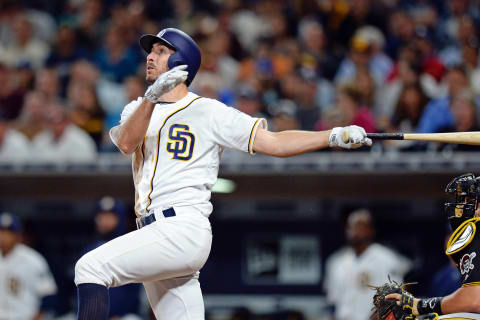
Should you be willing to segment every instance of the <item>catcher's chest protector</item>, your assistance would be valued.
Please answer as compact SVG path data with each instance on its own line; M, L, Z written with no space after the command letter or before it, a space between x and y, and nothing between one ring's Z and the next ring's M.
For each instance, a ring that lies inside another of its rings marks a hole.
M454 232L451 236L447 244L446 254L452 257L460 273L462 281L462 286L476 285L480 285L480 236L476 229L479 225L480 218L472 218L462 223Z

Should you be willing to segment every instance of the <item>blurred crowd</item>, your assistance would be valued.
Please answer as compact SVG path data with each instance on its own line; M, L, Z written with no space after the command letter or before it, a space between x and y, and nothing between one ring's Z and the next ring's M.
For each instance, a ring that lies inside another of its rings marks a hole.
M165 1L143 0L0 0L0 160L36 162L91 162L98 152L115 151L108 137L108 130L117 123L124 105L145 93L144 68L145 56L138 44L139 36L146 33L155 34L164 27L177 27L192 35L202 49L202 66L190 89L201 96L212 97L251 115L267 117L271 129L280 131L290 129L321 130L353 124L363 126L367 132L442 132L478 130L480 120L479 105L480 87L479 46L480 0L298 0L294 1L262 0L174 0ZM383 144L384 149L423 150L432 146L402 144ZM464 151L473 150L464 146L447 146ZM438 149L447 147L434 145Z

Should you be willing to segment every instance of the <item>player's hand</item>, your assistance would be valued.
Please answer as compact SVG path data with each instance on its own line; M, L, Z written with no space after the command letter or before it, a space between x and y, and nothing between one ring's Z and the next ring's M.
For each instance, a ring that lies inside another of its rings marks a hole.
M364 145L371 146L373 141L367 137L365 130L361 127L354 125L344 127L337 127L333 128L330 134L329 139L329 147L338 147L346 149L355 149L360 147ZM343 141L346 139L348 141Z
M409 295L402 295L397 293L393 293L386 296L385 298L388 299L396 300L397 301L397 305L399 305L403 307L406 306L410 306L407 308L411 308L412 311L411 311L413 315L417 316L419 315L417 307L418 305L419 299L415 298L413 296ZM409 300L413 297L413 299L412 301Z
M187 79L188 73L185 69L187 68L187 65L181 65L174 68L160 75L153 84L149 86L145 93L145 98L154 103L156 103L160 97L164 94L168 92Z

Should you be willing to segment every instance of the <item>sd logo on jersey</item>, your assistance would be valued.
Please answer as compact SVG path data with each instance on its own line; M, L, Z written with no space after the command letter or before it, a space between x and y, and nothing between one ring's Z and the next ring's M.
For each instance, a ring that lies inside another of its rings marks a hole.
M167 152L172 153L173 155L172 159L179 160L187 161L191 159L193 154L194 147L195 141L195 136L189 130L189 126L180 124L173 124L169 130L169 140L167 143L166 148Z

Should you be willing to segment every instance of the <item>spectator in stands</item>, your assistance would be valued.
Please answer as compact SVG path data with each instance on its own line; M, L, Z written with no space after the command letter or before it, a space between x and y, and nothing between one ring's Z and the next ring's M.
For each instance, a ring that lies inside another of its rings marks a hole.
M366 0L357 0L355 1L342 1L337 5L336 1L329 1L333 6L337 7L335 11L338 10L337 15L338 13L337 21L333 22L329 25L334 25L338 24L338 28L336 33L332 33L332 40L344 46L345 47L352 38L355 33L360 27L368 25L375 26L381 30L385 30L386 18L384 11L377 6L378 1Z
M0 56L0 62L4 63L9 66L14 67L26 63L30 64L34 69L38 69L44 66L45 61L50 51L48 44L38 39L33 36L32 23L26 16L20 15L15 19L13 27L15 35L15 40L10 44L4 47Z
M418 83L413 85L405 86L401 94L391 119L384 123L383 130L389 132L416 132L420 117L422 114L425 107L429 100ZM414 141L403 141L389 140L382 143L386 148L391 149L414 151L420 151L424 150L424 146L419 144Z
M102 0L87 0L73 4L73 6L77 6L74 10L74 14L69 17L66 17L66 22L72 22L77 30L79 43L81 46L85 46L92 54L103 42L103 37L105 29L105 21L102 20L104 7Z
M23 103L25 92L19 87L17 79L15 77L15 72L5 65L0 64L0 84L2 84L0 87L0 112L2 116L8 119L12 120L18 117L21 111Z
M454 118L451 109L451 105L452 99L456 94L465 89L469 89L469 83L465 68L462 66L457 66L449 69L446 75L445 81L447 89L447 94L445 97L438 99L433 99L427 104L418 124L417 131L421 133L428 133L439 132L440 129L453 126L454 122Z
M211 51L211 58L212 58L210 70L217 74L221 79L222 84L218 90L224 90L235 85L235 82L238 76L239 66L239 62L234 59L230 54L231 48L231 41L232 41L230 33L225 30L218 30L209 35L206 45Z
M16 78L17 90L23 94L24 95L30 91L34 90L35 82L35 73L31 66L27 64L24 64L19 66L15 69L16 71Z
M449 42L447 47L442 50L439 55L440 58L447 67L450 67L465 63L464 58L462 54L462 48L467 45L478 44L478 34L473 19L466 15L459 18L458 22L458 26L456 27L456 31L454 31L454 37L453 41Z
M261 98L255 87L250 84L245 82L238 85L237 94L237 100L236 104L238 109L239 110L251 116L257 117L261 117L265 118L265 116L262 112L263 108Z
M57 73L54 69L50 68L46 68L37 72L36 77L35 86L35 90L43 94L45 99L46 99L47 103L54 103L61 99L61 90L60 81Z
M299 122L296 116L298 109L297 105L291 100L286 99L282 99L277 102L269 106L268 110L272 117L270 124L272 131L296 130L300 128Z
M121 84L125 78L136 73L137 69L137 56L129 46L123 35L124 31L119 27L112 25L108 30L105 36L104 44L95 54L95 62L100 71L108 79Z
M365 40L368 44L371 51L370 54L369 70L372 75L375 75L374 78L379 78L382 82L385 82L393 67L393 63L390 57L384 53L385 38L381 30L374 26L368 25L360 28L356 30L354 37L358 37Z
M92 85L76 82L71 82L68 89L68 102L70 106L70 118L73 124L87 132L95 142L98 150L100 148L103 138L105 113L100 105L96 94L95 87L91 86Z
M1 272L0 285L0 314L7 319L32 319L39 320L43 319L45 312L54 306L54 296L57 291L56 283L49 269L47 262L41 254L33 249L21 243L21 235L22 229L19 217L3 211L0 215L0 268Z
M418 61L421 61L423 74L421 80L422 85L427 96L432 97L441 97L442 93L439 86L445 74L445 67L442 62L437 56L435 51L434 42L432 31L423 26L420 26L416 28L413 44L418 51L419 55L414 58Z
M352 81L356 73L357 69L368 69L371 53L371 48L365 38L361 36L357 35L352 38L350 48L349 54L341 63L334 78L334 82L337 86L341 86ZM383 82L379 76L376 80L379 84Z
M120 201L109 196L105 196L98 201L95 210L95 224L97 237L96 241L87 247L84 253L88 252L127 232L126 208ZM140 320L139 314L140 310L140 299L141 285L137 283L109 289L110 301L110 307L109 320L123 319L134 320Z
M21 132L31 141L33 140L35 136L45 129L46 125L45 119L47 100L44 94L38 91L30 91L25 97L24 104L20 115L16 124L17 129Z
M325 78L321 69L324 68L318 64L323 63L313 55L304 53L299 56L297 64L298 69L297 73L301 76L302 80L298 85L301 91L302 87L307 90L305 97L302 93L298 92L296 98L298 103L309 104L310 111L314 113L313 117L316 118L319 110L323 111L332 107L335 99L335 89L331 81ZM304 102L301 101L307 98Z
M421 69L421 65L417 62L413 62L406 59L401 59L397 62L396 69L396 75L388 82L382 85L378 91L378 96L375 102L374 111L377 118L377 123L381 129L387 130L390 124L390 120L394 114L400 98L406 87L417 86L419 85L419 80Z
M348 245L334 253L327 259L324 286L328 303L334 306L334 316L336 320L368 320L371 315L373 291L367 285L380 285L389 276L394 280L401 282L403 277L410 268L411 264L409 260L383 245L373 242L375 231L372 216L368 210L363 209L352 212L348 217L345 233Z
M77 38L76 31L71 25L63 24L58 29L55 43L52 47L52 50L46 62L47 67L54 69L57 73L61 83L63 96L65 96L66 88L70 77L70 73L72 65L75 61L85 58L88 58L88 54L85 48L79 45Z
M315 61L316 70L318 75L330 80L332 80L339 65L340 59L335 53L327 49L327 38L321 24L316 20L310 17L301 20L298 27L298 40L301 47L301 60L311 60Z
M368 69L358 69L355 76L351 84L356 87L360 94L360 99L359 103L368 107L371 108L375 105L377 98L377 85L372 75Z
M52 104L47 107L45 114L47 124L47 128L34 137L32 151L35 155L31 160L36 163L47 164L87 164L91 163L95 160L97 155L95 143L87 133L70 122L64 106L56 104Z
M4 117L0 113L0 163L5 164L14 163L21 164L27 161L31 155L30 150L30 143L26 137L20 132L13 128L10 122Z
M458 28L463 18L470 15L475 18L478 20L478 8L478 4L473 1L467 0L451 0L444 2L446 3L447 11L446 15L440 20L437 29L440 36L440 46L447 44L455 43L458 38ZM477 17L474 17L475 13Z
M125 80L122 86L125 97L124 96L125 101L131 101L135 100L139 97L143 96L146 90L145 83L144 79L138 76L128 76ZM120 119L120 115L122 111L122 106L125 104L119 103L116 104L112 103L102 103L101 105L106 114L104 128L105 132L109 132L110 128L119 124ZM97 87L102 89L102 84ZM114 90L121 90L119 87ZM101 84L102 80L98 83ZM113 89L111 93L114 93ZM109 138L108 141L112 141Z
M383 36L379 30L372 27L365 27L352 37L351 44L350 54L344 59L340 65L334 80L337 85L342 85L352 81L359 69L367 69L372 75L377 85L383 84L386 80L393 66L391 61L381 50L384 41Z
M119 114L117 115L118 119L121 111L119 106L123 106L130 101L135 100L138 96L132 100L127 100L125 89L123 84L119 84L109 80L102 76L102 75L94 64L86 60L82 59L77 61L72 65L70 83L81 83L85 85L94 87L101 107L108 113ZM107 129L105 133L109 133ZM114 124L117 125L118 121Z
M337 115L333 118L338 122L333 123L329 123L322 119L316 124L316 130L324 130L332 128L333 125L339 125L339 123L343 123L343 125L355 125L362 126L367 132L372 133L376 131L375 120L371 110L365 105L361 104L362 98L361 94L357 88L352 85L348 85L341 88L338 93L336 105L336 110L332 111ZM331 117L327 115L324 119L331 119ZM339 115L340 119L337 119Z
M415 24L412 17L405 11L401 10L396 10L391 13L389 20L388 29L388 36L386 41L386 45L385 52L391 57L395 59L399 58L400 49L405 47L411 43L414 37L415 33Z
M297 84L298 88L294 100L298 107L297 116L301 130L314 130L316 122L319 119L320 111L316 104L318 95L318 80L315 73L311 70L307 68L302 68L300 71L300 82Z
M452 99L450 108L453 118L453 123L450 125L439 129L440 132L457 132L476 131L480 131L478 123L478 107L474 96L471 91L464 89L457 93ZM444 145L439 147L445 150L468 151L478 151L478 146L451 144L453 145Z
M388 131L395 132L416 132L416 129L423 111L429 100L419 85L414 84L404 87L394 111L391 121L391 126Z

